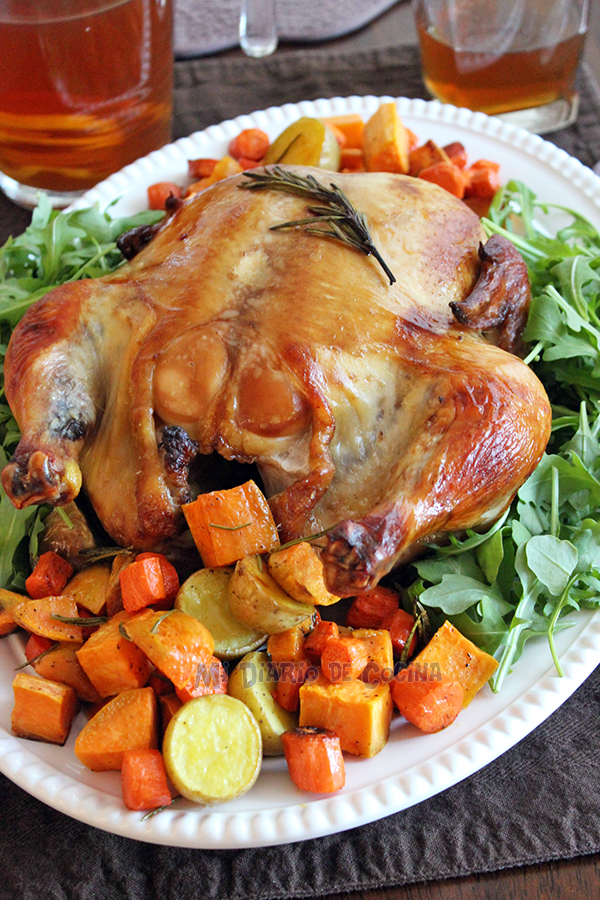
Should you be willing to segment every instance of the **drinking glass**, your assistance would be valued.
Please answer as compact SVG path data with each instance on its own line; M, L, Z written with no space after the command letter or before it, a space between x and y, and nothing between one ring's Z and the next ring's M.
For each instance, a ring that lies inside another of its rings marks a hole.
M0 189L21 206L34 206L40 190L46 192L56 207L64 207L96 183L127 164L170 141L171 130L173 57L172 40L172 0L0 0Z
M428 91L439 100L501 117L537 133L545 133L564 127L576 119L578 105L575 78L583 48L588 18L588 0L412 0L420 47L423 78Z

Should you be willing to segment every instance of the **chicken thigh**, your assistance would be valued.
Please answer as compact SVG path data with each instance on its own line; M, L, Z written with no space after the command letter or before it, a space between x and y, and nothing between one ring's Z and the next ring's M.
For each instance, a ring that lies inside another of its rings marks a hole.
M5 364L6 395L24 436L1 478L15 506L44 502L66 504L83 487L108 534L121 546L146 549L162 546L185 527L180 505L193 497L189 471L216 453L229 460L257 465L283 540L328 530L323 556L329 589L343 597L370 588L427 537L486 524L500 515L539 460L549 438L550 406L541 383L512 350L527 311L528 284L525 265L508 241L492 238L483 250L480 221L459 199L420 179L382 173L328 175L315 169L312 174L325 185L332 177L367 220L374 242L397 279L392 285L375 259L330 238L308 234L302 226L274 231L271 226L307 216L305 199L285 192L241 190L248 178L235 175L185 202L138 255L110 276L58 286L32 307L13 333ZM481 336L486 329L500 347Z

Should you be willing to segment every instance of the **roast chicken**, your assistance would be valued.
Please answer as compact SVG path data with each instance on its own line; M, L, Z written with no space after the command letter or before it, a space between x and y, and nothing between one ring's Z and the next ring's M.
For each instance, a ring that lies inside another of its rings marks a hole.
M247 176L232 176L184 202L138 254L110 276L58 286L30 309L13 333L5 363L6 396L22 431L21 443L1 475L5 491L18 508L34 503L66 504L83 488L107 533L121 546L144 549L164 547L186 527L180 506L194 497L197 481L218 456L230 461L256 464L283 540L326 532L322 555L329 589L343 597L365 590L432 537L488 524L502 513L539 460L549 438L550 407L542 385L517 354L530 296L526 267L510 242L495 236L486 243L478 218L463 202L424 180L384 173L330 175L315 169L311 174L324 184L333 179L366 219L374 242L396 279L393 284L375 258L334 239L309 233L301 226L271 231L271 226L307 217L306 199L284 192L243 190Z

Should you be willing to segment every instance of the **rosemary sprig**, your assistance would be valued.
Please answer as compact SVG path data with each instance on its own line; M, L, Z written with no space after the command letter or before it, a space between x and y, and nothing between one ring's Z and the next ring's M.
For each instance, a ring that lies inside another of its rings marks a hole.
M106 623L108 620L108 616L91 616L86 618L82 617L74 617L64 616L58 613L54 613L49 617L64 624L85 627L95 627Z
M332 182L328 188L318 182L312 175L302 176L275 165L265 169L263 173L247 171L242 174L250 180L239 184L239 188L251 190L272 189L296 194L317 202L323 205L307 207L310 217L271 226L271 231L294 227L304 227L307 233L336 239L356 249L365 255L372 255L382 268L389 280L390 285L394 284L396 279L374 244L364 214L356 210L344 192ZM326 223L324 227L317 227L316 223Z
M157 633L159 627L163 620L177 610L171 609L163 613L155 622L150 630L151 634Z

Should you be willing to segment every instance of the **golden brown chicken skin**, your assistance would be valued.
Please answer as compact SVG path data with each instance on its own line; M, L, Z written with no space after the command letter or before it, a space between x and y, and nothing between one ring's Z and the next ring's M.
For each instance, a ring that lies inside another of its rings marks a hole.
M332 175L313 170L318 181L334 180L367 219L375 243L397 279L393 286L373 257L299 228L273 232L270 226L306 216L305 200L283 192L240 190L246 176L235 176L186 201L139 254L111 276L57 287L29 310L13 334L5 364L6 393L24 437L1 479L15 506L72 500L82 484L107 532L121 545L146 549L162 545L182 529L181 504L190 499L189 466L215 452L228 460L257 464L283 539L329 530L323 558L331 591L350 596L373 585L427 536L482 525L500 515L539 460L549 438L550 407L542 385L521 359L483 338L477 327L490 329L506 347L526 314L528 289L525 265L508 243L492 246L484 259L479 250L484 239L478 218L460 201L438 187L418 179L383 173Z

